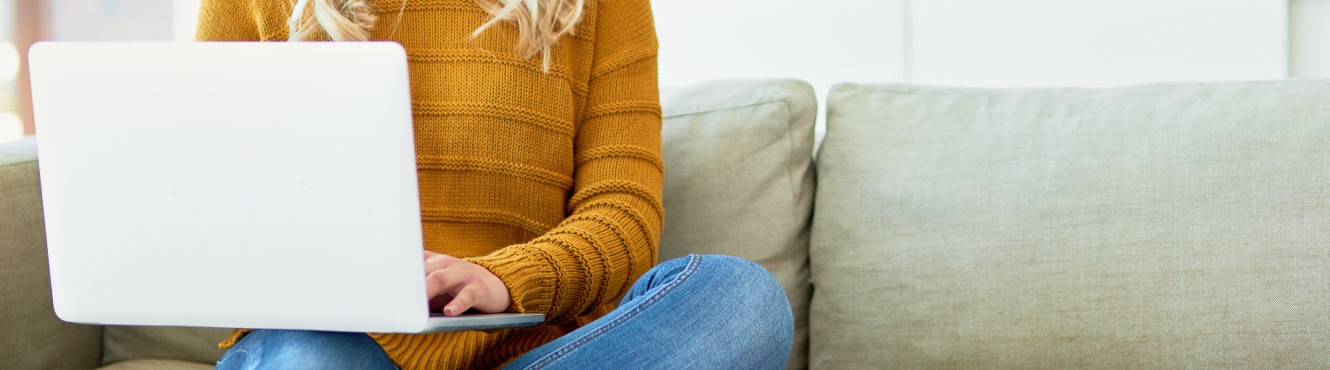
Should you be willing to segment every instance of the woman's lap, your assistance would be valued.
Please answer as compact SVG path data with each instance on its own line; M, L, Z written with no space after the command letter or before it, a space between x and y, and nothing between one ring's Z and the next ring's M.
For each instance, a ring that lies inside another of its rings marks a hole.
M713 368L747 368L778 369L783 367L790 351L793 337L793 319L785 294L773 276L761 267L749 261L727 256L690 256L660 263L637 280L617 309L577 330L531 351L510 363L508 369L569 368L632 368L636 369ZM257 330L248 334L220 360L217 369L286 368L321 368L396 369L390 359L374 341L364 334L281 330Z
M393 363L379 345L365 334L290 330L256 330L247 334L223 356L216 366L218 370L247 369L397 369Z

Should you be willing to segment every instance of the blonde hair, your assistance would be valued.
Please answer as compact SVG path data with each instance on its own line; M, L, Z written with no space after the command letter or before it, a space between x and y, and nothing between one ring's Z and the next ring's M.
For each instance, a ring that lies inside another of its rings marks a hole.
M550 68L552 47L565 35L575 34L575 27L582 17L586 0L475 0L479 6L493 17L472 33L472 39L500 22L510 22L517 26L519 34L515 50L520 57L528 59L541 56L543 69L548 72ZM289 19L289 41L299 41L320 39L324 36L333 41L367 41L375 24L376 18L366 0L298 0ZM406 0L402 0L402 7L399 11L399 19L405 8ZM314 3L311 11L307 9L310 2ZM304 15L308 12L312 12L312 18Z

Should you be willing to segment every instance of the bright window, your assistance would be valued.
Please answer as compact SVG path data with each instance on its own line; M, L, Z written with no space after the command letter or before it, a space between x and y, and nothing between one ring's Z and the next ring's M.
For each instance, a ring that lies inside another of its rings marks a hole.
M23 138L23 123L17 114L18 102L18 88L17 84L20 64L19 50L15 47L15 0L0 0L0 44L0 142L6 142Z
M0 0L0 143L21 139L25 133L25 113L23 107L28 93L20 82L29 78L22 70L21 60L28 45L37 40L74 41L155 41L188 40L193 38L200 0Z

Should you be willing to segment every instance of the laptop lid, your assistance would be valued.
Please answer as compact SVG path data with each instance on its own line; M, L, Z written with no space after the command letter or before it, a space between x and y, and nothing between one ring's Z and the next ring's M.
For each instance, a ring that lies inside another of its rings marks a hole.
M305 329L372 332L412 332L424 329L427 316L407 61L402 47L391 43L41 43L29 53L54 307L62 320L85 323Z

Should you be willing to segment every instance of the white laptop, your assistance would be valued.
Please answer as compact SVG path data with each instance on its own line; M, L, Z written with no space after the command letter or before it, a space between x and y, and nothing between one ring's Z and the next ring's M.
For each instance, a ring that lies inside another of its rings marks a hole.
M402 47L391 43L41 43L30 50L31 74L54 309L64 321L95 324L224 327L415 333L525 326L543 322L541 314L466 315L454 318L432 316L427 307L407 61Z

